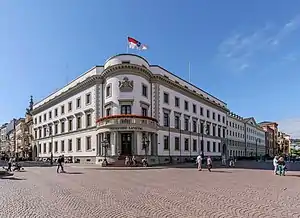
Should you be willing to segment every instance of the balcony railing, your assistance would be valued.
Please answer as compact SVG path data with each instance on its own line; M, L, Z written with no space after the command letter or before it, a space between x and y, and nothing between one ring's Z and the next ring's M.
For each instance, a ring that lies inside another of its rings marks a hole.
M152 128L157 128L157 120L151 117L140 116L136 115L127 114L125 115L117 115L100 118L97 122L98 127L115 126L130 126L130 125L134 126L138 126Z

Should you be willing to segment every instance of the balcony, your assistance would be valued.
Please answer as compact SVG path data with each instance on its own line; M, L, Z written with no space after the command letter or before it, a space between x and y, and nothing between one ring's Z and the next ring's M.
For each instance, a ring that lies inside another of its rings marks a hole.
M153 132L157 130L157 120L151 117L147 117L143 116L129 114L126 114L122 115L115 115L101 118L97 120L97 125L98 129L108 129L112 131L148 131Z

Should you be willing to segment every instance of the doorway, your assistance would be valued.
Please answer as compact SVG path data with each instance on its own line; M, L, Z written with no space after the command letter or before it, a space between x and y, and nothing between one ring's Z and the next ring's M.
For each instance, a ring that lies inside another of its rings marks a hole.
M121 155L132 155L132 133L121 133Z

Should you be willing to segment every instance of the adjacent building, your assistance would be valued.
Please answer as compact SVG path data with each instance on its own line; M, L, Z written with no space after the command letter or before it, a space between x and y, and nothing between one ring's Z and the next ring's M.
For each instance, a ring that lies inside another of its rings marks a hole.
M0 127L0 152L4 152L6 151L8 146L7 135L7 129L8 123L6 123L1 126Z
M267 151L266 153L270 155L268 156L275 156L279 154L278 145L278 124L275 122L265 121L258 124L264 129L264 130L267 134L266 138L267 138L266 144L267 146Z
M128 155L142 156L148 155L151 163L160 162L179 161L184 158L196 156L202 152L206 155L215 156L225 155L227 148L226 122L228 110L226 103L187 82L161 67L156 65L150 65L147 60L139 56L130 54L121 54L109 58L103 66L96 66L61 89L50 95L33 106L34 149L40 158L50 157L51 153L56 157L61 154L71 157L78 162L102 163L105 157L112 161Z
M278 143L279 147L278 148L279 154L289 155L290 154L291 144L291 139L290 135L287 134L283 132L278 132Z
M258 125L253 117L249 118L243 118L233 113L229 113L227 117L227 129L228 147L229 157L237 157L244 156L251 157L255 156L257 157L266 155L265 132L259 125Z

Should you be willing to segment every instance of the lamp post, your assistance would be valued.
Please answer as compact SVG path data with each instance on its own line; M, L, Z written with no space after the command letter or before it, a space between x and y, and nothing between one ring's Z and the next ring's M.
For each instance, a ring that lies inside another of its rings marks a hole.
M51 142L51 147L49 148L50 152L50 163L52 167L53 163L53 135L52 126L48 126L48 128L46 130L48 134L50 137L51 141L50 144Z
M257 143L261 141L260 140L259 138L256 138L255 142L256 141L256 161L258 161L258 146L257 148L258 144Z
M103 148L104 148L104 160L102 166L107 166L108 165L107 158L107 152L109 144L108 140L105 138L104 139L101 143Z

